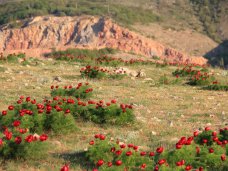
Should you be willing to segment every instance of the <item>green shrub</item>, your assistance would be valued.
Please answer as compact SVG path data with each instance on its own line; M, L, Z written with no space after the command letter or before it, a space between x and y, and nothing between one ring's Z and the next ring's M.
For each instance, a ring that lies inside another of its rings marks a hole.
M208 90L224 91L228 91L228 85L227 85L214 84L210 85L209 85L205 87L203 87L203 89Z

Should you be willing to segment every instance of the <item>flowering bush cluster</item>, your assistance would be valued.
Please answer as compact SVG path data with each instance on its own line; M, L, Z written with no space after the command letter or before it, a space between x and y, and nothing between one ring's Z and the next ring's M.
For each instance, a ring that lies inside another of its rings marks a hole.
M43 142L47 140L48 137L45 133L44 135L42 125L44 122L44 117L41 116L36 109L36 101L26 97L27 102L23 102L23 96L17 101L18 105L12 105L8 106L8 110L3 110L0 119L2 135L3 136L0 140L0 153L3 157L8 158L35 158L44 155L44 151L39 151L47 146Z
M5 57L4 55L3 57L3 53L0 53L0 62L7 62L18 63L19 59L21 59L25 62L26 61L25 56L25 54L23 53L16 54L14 53L15 54L10 54Z
M207 68L203 67L200 69L194 69L194 66L192 65L188 65L184 67L185 68L175 70L172 74L178 79L180 77L187 77L188 79L188 84L192 85L203 86L213 84L217 82L213 74L209 74Z
M173 72L172 74L177 77L183 77L192 76L198 73L199 72L206 72L208 71L205 67L199 70L200 69L196 69L192 68L195 66L191 65L188 65L182 68L183 69L178 69Z
M63 88L59 88L59 86L53 86L52 84L51 89L51 96L72 96L77 98L81 98L84 99L90 97L92 94L93 90L89 84L88 82L86 83L77 83L79 84L75 87L71 86L73 85L65 86Z
M197 73L192 76L193 77L189 79L189 84L192 85L197 85L201 86L204 85L208 85L214 82L215 81L215 77L214 76L207 73L208 72L201 73L199 70Z
M52 100L45 100L44 103L37 103L35 99L31 99L30 97L24 98L22 95L15 105L11 105L8 107L8 111L6 110L2 111L2 115L0 119L1 125L4 126L10 125L11 122L12 124L15 120L19 122L21 127L23 128L27 128L32 133L42 133L43 131L47 131L51 130L56 133L65 132L75 129L76 127L73 116L70 114L66 115L64 111L57 106L54 106L53 103L56 100L50 101Z
M171 171L175 170L180 171L187 171L194 170L201 171L206 170L210 171L215 170L224 170L224 171L228 169L228 165L226 157L228 154L228 128L221 129L218 133L212 130L207 126L203 132L195 131L192 136L188 137L181 137L179 141L175 144L175 149L165 150L165 148L161 146L154 151L145 151L139 146L129 143L120 142L120 140L114 141L111 137L111 139L102 134L95 135L95 139L89 142L90 146L86 154L87 159L94 164L94 171L99 170L111 170L115 171L130 170L138 170Z
M93 78L100 79L106 78L117 79L122 79L125 75L126 77L126 74L122 72L117 72L109 70L106 68L104 68L96 66L93 67L89 65L85 66L87 67L81 68L80 72L82 77L85 78L91 78L95 79Z
M112 101L106 103L102 100L101 100L97 102L93 100L83 101L81 99L77 98L78 99L72 98L62 98L54 97L52 102L48 101L47 104L49 104L51 108L55 109L58 111L64 111L65 115L72 114L75 119L82 119L86 121L91 121L100 124L108 123L113 124L120 125L133 122L134 121L134 117L132 107L131 105L121 104L120 105L116 104L116 100L110 100ZM48 120L51 122L49 118Z

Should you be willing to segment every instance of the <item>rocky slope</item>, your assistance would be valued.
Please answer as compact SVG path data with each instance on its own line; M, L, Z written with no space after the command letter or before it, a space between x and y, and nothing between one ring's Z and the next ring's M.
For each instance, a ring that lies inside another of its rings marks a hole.
M208 61L202 57L194 57L183 53L169 47L167 47L157 42L142 36L118 25L109 19L88 16L76 17L59 17L47 16L45 17L36 17L26 22L21 28L13 29L8 28L7 26L1 27L0 34L0 50L5 53L24 52L32 56L40 56L47 52L50 52L52 48L63 50L67 48L102 48L106 47L115 48L127 52L133 52L137 54L146 56L150 58L154 56L158 56L162 59L175 62L186 62L193 63L204 64Z

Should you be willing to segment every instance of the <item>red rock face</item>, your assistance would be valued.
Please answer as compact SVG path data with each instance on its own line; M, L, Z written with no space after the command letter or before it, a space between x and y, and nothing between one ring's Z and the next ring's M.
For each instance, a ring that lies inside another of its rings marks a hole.
M132 52L152 58L153 56L157 56L168 61L177 62L185 62L201 64L204 64L208 61L202 57L193 57L168 47L163 46L163 45L152 40L139 35L120 26L108 19L92 17L53 17L49 16L47 17L37 17L28 22L24 27L17 29L11 29L5 28L0 31L0 50L5 53L24 52L30 56L42 56L43 53L50 52L52 48L59 50L63 50L69 48L97 48L97 49L106 47L115 48L127 52Z

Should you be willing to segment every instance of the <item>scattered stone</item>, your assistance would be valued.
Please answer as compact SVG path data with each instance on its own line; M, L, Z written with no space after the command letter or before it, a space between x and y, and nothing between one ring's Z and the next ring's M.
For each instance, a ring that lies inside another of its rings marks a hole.
M54 76L56 77L53 77L53 83L54 81L61 82L62 82L62 78L58 76Z
M145 78L144 81L155 81L151 78Z
M205 124L208 126L209 126L213 125L210 123Z
M156 135L158 134L154 131L150 132L153 134L151 135Z
M170 128L171 127L173 127L173 122L171 120L169 123Z

